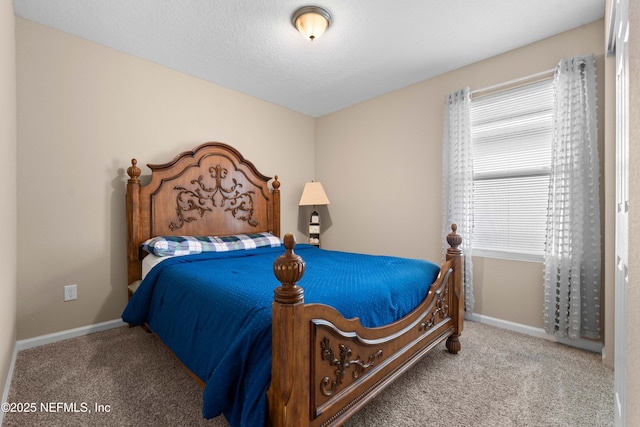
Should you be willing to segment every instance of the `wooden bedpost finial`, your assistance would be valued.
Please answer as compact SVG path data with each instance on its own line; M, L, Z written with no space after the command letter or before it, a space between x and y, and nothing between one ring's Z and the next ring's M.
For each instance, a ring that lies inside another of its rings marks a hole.
M460 246L462 242L462 237L456 233L457 229L457 224L452 222L451 227L452 231L448 234L446 238L450 248L447 249L447 253L454 254L458 254L462 251L457 247Z
M274 301L283 304L293 304L304 301L304 289L296 285L302 277L306 266L304 260L293 251L296 242L295 237L288 232L284 237L285 253L277 258L274 263L273 267L275 275L282 285L275 289L274 294Z
M137 165L137 161L135 158L131 160L132 167L131 165L127 170L127 174L128 174L130 178L130 181L138 181L138 179L141 174L141 170L135 165Z
M272 187L274 191L279 191L279 188L281 184L279 180L277 175L275 175L274 180L272 183Z

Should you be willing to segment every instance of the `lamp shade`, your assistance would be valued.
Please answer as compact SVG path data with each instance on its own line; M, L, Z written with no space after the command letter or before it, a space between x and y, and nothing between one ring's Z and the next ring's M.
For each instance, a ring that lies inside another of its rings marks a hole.
M326 10L316 6L307 6L297 10L292 17L292 23L304 37L312 41L322 36L330 24L331 18L330 14Z
M305 186L298 206L319 205L329 205L330 202L320 182L309 182L305 184Z

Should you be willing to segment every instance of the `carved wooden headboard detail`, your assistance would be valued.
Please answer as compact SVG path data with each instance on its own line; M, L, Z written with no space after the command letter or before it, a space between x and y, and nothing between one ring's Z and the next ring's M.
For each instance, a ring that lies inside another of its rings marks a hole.
M219 142L207 142L189 151L182 153L166 164L148 164L152 172L150 182L142 187L139 179L141 171L137 166L137 160L133 158L127 171L128 175L126 200L127 226L128 284L141 278L141 260L144 255L140 250L141 243L150 238L161 235L216 235L220 236L245 233L268 232L280 237L280 183L276 175L270 189L268 183L272 178L261 173L233 147Z

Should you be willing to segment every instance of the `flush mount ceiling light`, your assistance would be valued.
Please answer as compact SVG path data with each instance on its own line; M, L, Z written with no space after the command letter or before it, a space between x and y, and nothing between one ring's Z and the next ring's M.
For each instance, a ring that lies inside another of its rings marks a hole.
M292 15L292 23L304 37L312 41L321 37L329 26L331 21L331 16L327 10L316 6L307 6L299 9Z

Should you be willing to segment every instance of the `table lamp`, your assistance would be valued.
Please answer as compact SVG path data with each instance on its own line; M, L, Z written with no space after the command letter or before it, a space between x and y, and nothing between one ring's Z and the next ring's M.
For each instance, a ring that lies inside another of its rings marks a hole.
M320 246L320 222L319 215L315 208L317 206L331 204L320 182L309 182L305 184L305 186L298 206L314 206L310 216L309 225L309 243L318 247Z

